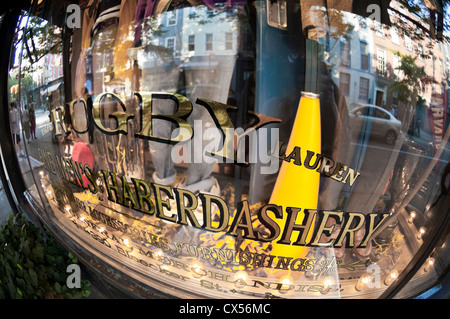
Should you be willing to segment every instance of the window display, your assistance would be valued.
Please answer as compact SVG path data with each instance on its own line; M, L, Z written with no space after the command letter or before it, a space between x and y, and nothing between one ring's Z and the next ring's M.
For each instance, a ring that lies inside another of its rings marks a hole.
M178 297L237 298L384 298L403 287L398 297L413 297L436 282L448 265L446 238L441 228L447 224L449 155L448 141L448 84L450 43L443 33L443 11L438 2L376 1L368 6L351 1L141 0L85 0L66 5L52 1L32 1L29 11L23 11L19 19L9 73L10 123L28 199L36 206L36 215L86 262L121 286L145 297L147 289ZM435 14L436 24L428 23L430 14ZM426 259L420 270L413 267Z

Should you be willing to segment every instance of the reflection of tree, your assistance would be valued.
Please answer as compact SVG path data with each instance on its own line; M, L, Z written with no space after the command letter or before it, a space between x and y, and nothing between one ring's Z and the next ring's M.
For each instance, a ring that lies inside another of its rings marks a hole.
M143 22L143 29L144 31L141 36L143 41L143 45L146 46L146 45L150 45L152 40L154 39L163 37L168 31L163 28L160 24L157 18L151 16L146 18L145 18Z
M312 17L310 18L314 20L314 26L324 29L322 31L327 32L330 37L338 39L343 38L349 39L354 27L351 23L345 21L345 16L343 11L332 9L319 8L310 9Z
M348 50L351 50L350 42L352 37L352 33L355 27L352 23L346 22L345 16L343 12L338 10L321 8L314 8L311 12L316 26L317 26L313 32L309 31L307 35L311 38L318 37L318 41L322 43L324 51L321 52L321 58L325 63L330 71L332 67L336 66L339 60L334 60L335 56L331 54L341 43L340 39L344 39L348 42L344 45L349 45ZM333 44L330 43L330 38L335 40Z
M424 68L416 65L417 56L415 57L410 56L401 54L399 51L393 52L400 57L400 63L396 70L400 71L403 75L401 79L398 79L391 84L390 89L392 92L396 92L398 95L398 99L407 105L415 106L419 97L419 94L424 83L423 82L426 76Z
M422 40L425 35L434 40L442 40L444 35L444 31L450 31L450 26L448 22L450 18L448 14L450 7L450 0L428 0L424 1L412 0L396 0L403 8L411 14L420 19L420 23L415 19L406 14L399 11L391 7L390 10L397 15L390 15L392 24L397 27L399 31L409 36L414 40ZM410 23L405 23L406 20Z
M143 30L145 30L142 35L142 44L145 52L151 53L156 60L159 59L163 62L169 62L173 60L175 52L173 49L165 47L165 44L157 45L154 42L155 39L162 39L168 32L168 30L161 26L156 18L152 17L147 17L143 22Z
M20 83L21 89L22 92L26 92L30 91L33 87L33 80L31 75L22 72L21 75ZM18 84L19 82L19 76L18 72L11 72L9 75L9 87L11 88ZM18 91L16 92L11 92L10 90L10 101L17 101L19 97Z
M24 72L32 71L33 65L46 55L50 53L59 54L62 41L61 36L61 30L58 26L52 25L38 17L34 16L30 17L27 25L22 37L18 40L24 42L24 55L27 57L30 64L21 66Z
M22 97L26 97L29 91L33 89L34 82L32 74L36 72L42 72L46 66L38 62L48 54L58 54L61 49L61 29L36 16L22 16L22 21L27 22L20 31L19 36L14 44L15 48L22 47L22 59L20 69L20 88ZM10 75L9 80L9 86L12 87L19 83L19 74L13 71ZM19 98L18 93L11 93L11 99L17 100Z
M229 6L225 3L219 3L215 4L215 8L205 7L200 14L198 10L194 11L188 15L188 19L195 20L198 25L205 25L210 23L225 22L233 22L235 19L235 14L226 14L230 12L234 12L237 7Z

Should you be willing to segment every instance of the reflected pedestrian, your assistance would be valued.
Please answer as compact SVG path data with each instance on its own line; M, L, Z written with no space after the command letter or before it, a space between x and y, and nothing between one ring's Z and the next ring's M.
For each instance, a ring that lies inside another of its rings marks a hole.
M421 119L420 116L417 120L417 127L418 137L420 137L421 133L420 135L421 125Z
M25 105L22 114L22 128L25 134L26 139L29 144L30 142L30 129L29 114L27 105Z
M17 110L15 102L12 102L10 106L10 113L11 131L12 131L14 146L15 144L16 154L18 151L18 156L20 157L24 157L23 148L22 143L20 137L20 119L18 110Z
M29 117L30 127L31 137L32 139L36 139L36 120L34 104L32 102L28 113Z

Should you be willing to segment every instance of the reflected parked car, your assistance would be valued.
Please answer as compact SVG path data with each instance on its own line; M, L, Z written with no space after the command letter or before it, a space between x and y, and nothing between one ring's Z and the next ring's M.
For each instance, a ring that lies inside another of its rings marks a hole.
M356 138L362 133L366 134L370 134L371 137L375 137L383 139L384 142L390 145L394 144L400 131L401 126L401 122L395 118L393 114L386 110L376 105L366 105L364 106L357 107L349 112L350 119L352 126L353 133Z

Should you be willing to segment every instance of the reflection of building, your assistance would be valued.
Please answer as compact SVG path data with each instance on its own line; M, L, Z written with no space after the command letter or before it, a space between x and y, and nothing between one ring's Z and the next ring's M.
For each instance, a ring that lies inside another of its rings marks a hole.
M379 86L377 91L384 96L382 99L386 104L388 109L392 108L396 110L399 104L397 95L393 93L390 94L388 89L392 81L401 80L404 75L398 69L402 60L395 52L397 51L406 56L417 57L415 63L417 67L423 67L426 75L423 82L422 90L419 94L422 98L427 106L433 103L433 96L439 95L445 93L446 81L446 73L444 62L444 55L443 46L440 41L432 40L428 31L430 27L420 17L410 12L397 2L392 2L390 13L392 25L391 27L377 25L374 31L374 44L376 48L376 52L377 74L383 76L378 76L378 82ZM420 118L423 126L425 119L425 105L418 103L417 109L416 120Z
M189 98L193 106L193 111L188 120L193 125L200 122L203 130L212 127L213 119L206 109L196 102L198 98L216 101L239 107L240 112L244 112L250 104L251 99L242 99L246 80L251 79L251 73L247 71L249 62L247 49L242 43L247 34L239 27L240 19L237 11L243 9L238 7L230 7L224 3L215 5L224 7L219 10L213 10L204 5L189 7L175 7L171 10L160 14L155 18L145 19L142 27L148 31L140 37L142 44L138 49L134 48L128 51L129 57L135 60L143 73L139 84L141 91L152 92L177 93ZM199 170L206 176L211 173L203 173L210 171L219 171L219 165L212 163L198 167L196 163L189 163L187 181ZM159 145L150 144L150 153L165 156L164 163L170 162L170 153L165 153L166 148ZM173 103L169 101L154 101L152 107L155 112L167 112ZM159 178L166 178L162 165L155 163L155 175ZM202 142L205 146L213 137L207 135ZM190 148L185 145L181 148L183 154L188 154ZM208 184L210 179L208 175L202 182ZM255 66L253 62L250 71ZM176 166L185 165L177 163ZM166 128L161 125L161 130Z
M444 65L443 67L446 71L446 78L447 86L446 84L447 94L447 106L446 104L447 113L446 128L450 123L450 101L449 97L450 89L450 44L447 40L443 43L444 51L444 58L445 56Z
M325 60L331 68L331 72L334 80L338 85L343 95L346 96L347 104L351 107L357 104L364 104L373 102L373 87L375 79L375 66L372 61L370 52L374 52L373 39L373 35L366 21L362 20L362 18L353 14L345 12L342 18L342 24L347 28L347 32L335 38L328 35L324 42L325 46Z
M334 80L346 98L347 104L351 108L359 104L375 104L383 107L397 115L400 102L397 93L392 91L391 87L394 81L401 81L404 76L399 68L401 63L401 57L397 52L404 56L417 57L414 62L417 67L423 67L426 75L422 79L422 86L413 125L419 125L423 128L427 128L427 108L433 105L444 104L446 100L447 83L450 66L450 47L448 43L431 39L428 25L417 15L406 10L400 3L392 1L389 13L392 26L383 25L374 20L362 17L346 12L342 16L341 25L346 27L347 32L330 37L330 31L326 38L320 39L324 49L324 57L330 68Z
M229 80L219 75L233 72L227 68L233 68L237 50L236 20L222 11L213 11L205 7L199 8L194 6L167 12L159 16L156 21L151 22L154 27L154 31L147 34L148 39L143 39L145 49L141 50L138 55L139 66L143 69L143 75L142 84L144 89L156 89L171 92L188 90L193 85L204 84L222 86L229 85Z
M36 89L33 90L32 98L29 102L33 102L37 108L42 107L48 107L52 108L60 105L64 105L63 84L63 73L62 54L56 54L48 53L37 62L35 66L39 71L33 73L33 80L36 85Z

